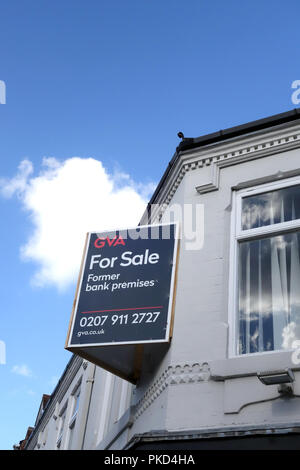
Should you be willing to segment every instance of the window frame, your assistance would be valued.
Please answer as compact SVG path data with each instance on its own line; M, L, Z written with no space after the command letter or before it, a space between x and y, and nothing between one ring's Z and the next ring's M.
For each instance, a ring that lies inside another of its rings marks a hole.
M73 400L72 407L72 412L71 416L69 420L69 428L72 429L75 425L76 420L78 413L80 397L82 393L81 386L81 378L79 382L75 387L75 388L72 393L72 402Z
M283 350L261 351L253 353L239 354L238 349L239 317L238 308L238 291L239 269L239 244L243 241L252 241L263 237L279 235L300 229L300 219L253 228L252 229L242 230L242 202L243 198L297 185L300 185L300 177L298 176L253 186L241 189L237 191L234 190L232 196L232 208L230 233L230 243L229 284L228 318L229 324L228 347L228 358L241 357L249 357L255 355L272 354L290 350L287 349Z
M62 408L59 414L59 428L57 433L56 444L56 449L61 449L61 445L66 421L67 413L68 399Z

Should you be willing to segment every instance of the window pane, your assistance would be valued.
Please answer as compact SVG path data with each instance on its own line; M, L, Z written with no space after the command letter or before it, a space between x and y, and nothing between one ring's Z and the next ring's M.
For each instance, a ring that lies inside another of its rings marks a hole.
M57 441L57 448L60 448L61 444L62 437L63 433L65 420L66 416L66 408L64 412L61 416L60 421L59 431Z
M81 390L78 390L75 396L75 402L74 407L73 414L77 413L79 407L80 391Z
M300 339L300 231L291 233L239 243L239 284L238 288L239 316L239 354L285 349L291 348L294 340Z
M296 185L252 196L244 197L242 200L242 230L245 230L270 225L290 221L300 218L300 185Z

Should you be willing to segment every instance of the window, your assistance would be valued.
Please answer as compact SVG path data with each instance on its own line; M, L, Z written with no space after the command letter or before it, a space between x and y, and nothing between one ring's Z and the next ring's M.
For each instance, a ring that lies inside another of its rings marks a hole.
M76 421L79 406L80 394L81 390L79 385L78 385L73 394L73 406L71 418L69 422L69 436L68 449L72 449L74 438L74 432Z
M80 392L80 387L77 387L76 391L74 393L74 398L73 407L72 416L70 420L70 425L74 420L75 422L76 418L79 406Z
M235 343L234 353L238 355L287 349L291 349L294 340L300 339L300 180L291 180L241 191L236 194L236 212L234 245L233 250L235 262L235 270L237 274L234 281L235 291L233 310L238 313L238 318L235 324L238 339Z
M64 429L64 425L66 417L67 406L65 406L63 411L60 416L59 427L59 429L57 441L56 446L57 444L57 449L60 449L61 445L62 438Z

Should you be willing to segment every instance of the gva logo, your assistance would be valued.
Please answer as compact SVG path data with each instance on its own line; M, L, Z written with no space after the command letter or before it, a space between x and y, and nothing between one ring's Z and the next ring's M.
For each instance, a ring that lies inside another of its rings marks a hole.
M97 248L103 248L106 244L110 247L120 245L126 246L123 238L121 237L123 236L117 236L117 235L112 239L108 238L110 237L103 238L105 237L100 237L95 240L94 245Z
M6 86L4 81L0 80L0 104L6 104Z

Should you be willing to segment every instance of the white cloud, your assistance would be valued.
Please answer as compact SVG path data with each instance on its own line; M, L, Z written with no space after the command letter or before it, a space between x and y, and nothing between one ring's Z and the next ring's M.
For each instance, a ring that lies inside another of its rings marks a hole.
M293 348L293 344L295 340L296 341L300 339L300 325L298 325L294 322L292 320L292 322L287 325L287 326L283 328L282 336L283 340L282 347L285 349L289 349Z
M20 196L23 194L26 189L27 185L27 181L29 176L33 171L33 167L32 163L28 160L24 160L19 164L17 175L10 179L11 180L0 179L0 185L2 194L6 197L11 197L15 193Z
M133 181L130 176L119 171L114 174L109 174L100 161L90 158L86 159L75 157L61 162L54 158L44 158L42 169L37 176L33 176L33 164L28 160L23 160L19 166L17 175L8 180L0 179L0 187L3 197L10 197L17 194L21 201L23 208L30 214L33 225L33 231L21 249L22 259L33 261L37 264L37 269L32 279L33 284L37 286L55 285L60 289L65 288L77 278L86 231L99 231L136 226L145 208L147 200L154 187L152 183L145 185Z
M13 366L12 371L13 373L27 377L32 377L32 372L29 367L25 364L21 364L23 365L17 365Z

